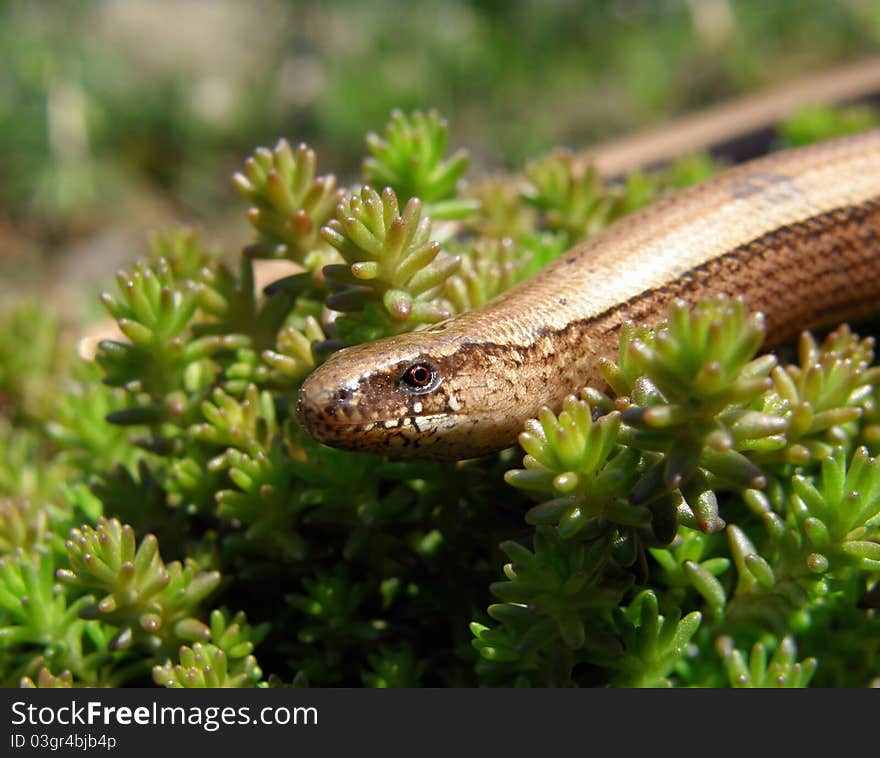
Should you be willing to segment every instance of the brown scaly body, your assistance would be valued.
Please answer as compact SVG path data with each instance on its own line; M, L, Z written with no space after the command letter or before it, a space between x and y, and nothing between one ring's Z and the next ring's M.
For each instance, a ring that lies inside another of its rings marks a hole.
M771 345L806 328L848 319L875 310L880 296L880 130L776 154L743 164L624 218L482 308L423 331L341 350L309 376L301 388L299 411L311 435L327 444L350 449L380 450L394 456L454 459L474 456L513 444L526 419L536 416L542 405L558 408L563 398L587 384L598 384L598 358L615 356L620 327L626 319L647 323L659 321L675 297L690 302L713 293L743 296L750 308L764 312ZM424 385L411 381L413 368L427 367L431 379Z

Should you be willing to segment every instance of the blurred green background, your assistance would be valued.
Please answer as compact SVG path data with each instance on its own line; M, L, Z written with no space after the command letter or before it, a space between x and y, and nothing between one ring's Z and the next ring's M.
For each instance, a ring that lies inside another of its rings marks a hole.
M94 291L117 266L142 253L148 231L183 222L204 225L208 237L233 252L248 239L241 206L227 179L257 144L272 144L280 137L307 141L319 151L320 168L350 178L358 168L364 132L381 129L391 108L437 107L450 119L453 142L471 149L473 173L519 166L525 158L562 143L576 148L663 121L672 115L866 55L880 44L880 4L875 0L569 0L542 2L477 0L334 2L279 0L84 0L52 3L0 0L0 293L63 284Z

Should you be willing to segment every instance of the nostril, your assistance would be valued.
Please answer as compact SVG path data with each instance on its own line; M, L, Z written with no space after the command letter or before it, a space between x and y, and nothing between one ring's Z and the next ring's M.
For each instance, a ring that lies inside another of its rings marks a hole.
M337 401L343 402L348 400L350 396L349 390L342 388L335 393L335 397Z

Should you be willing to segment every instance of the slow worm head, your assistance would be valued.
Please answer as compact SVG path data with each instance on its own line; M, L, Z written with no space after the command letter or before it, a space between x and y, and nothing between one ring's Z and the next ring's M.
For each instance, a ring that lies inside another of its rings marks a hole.
M696 186L674 194L615 223L599 235L568 252L533 277L479 309L426 330L339 351L307 378L300 391L299 415L311 435L322 442L347 449L378 450L396 456L450 459L470 457L514 444L525 420L535 416L544 404L556 410L565 396L588 384L599 384L598 358L615 356L620 326L628 319L648 324L660 320L673 298L692 302L708 294L742 295L750 308L764 312L770 343L794 336L800 330L874 312L880 298L880 132L876 131L800 149L782 152L738 166Z

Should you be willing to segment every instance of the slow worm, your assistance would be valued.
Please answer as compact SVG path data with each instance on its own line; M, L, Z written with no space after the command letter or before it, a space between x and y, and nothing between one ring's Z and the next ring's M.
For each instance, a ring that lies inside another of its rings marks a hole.
M422 331L340 350L306 379L299 394L299 416L313 438L340 448L381 451L394 456L458 460L513 445L526 419L536 416L543 405L558 409L563 398L588 384L599 385L598 358L615 356L620 328L627 319L648 324L659 322L675 297L691 302L707 294L743 295L748 306L765 314L769 346L791 337L803 329L859 317L875 310L880 292L880 130L804 148L772 154L733 168L698 185L676 193L614 223L597 236L575 247L532 277L481 308Z

